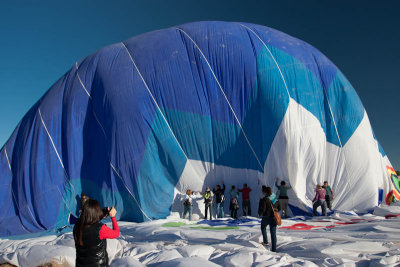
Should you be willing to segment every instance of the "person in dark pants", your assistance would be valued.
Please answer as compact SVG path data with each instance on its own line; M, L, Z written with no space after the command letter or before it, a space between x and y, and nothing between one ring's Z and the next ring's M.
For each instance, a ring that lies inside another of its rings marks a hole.
M322 188L325 189L326 193L325 198L327 206L331 211L332 209L332 202L331 202L334 198L334 193L330 186L328 185L328 181L324 181Z
M237 215L237 211L239 208L239 201L238 203L239 194L235 187L235 185L232 185L232 189L230 191L230 202L231 218L236 219L238 219Z
M76 266L108 266L107 244L106 239L113 239L118 237L120 233L118 225L115 217L116 211L114 207L111 208L101 209L98 201L94 199L87 199L82 207L82 211L78 220L73 229L73 233L76 251ZM113 229L108 228L105 224L99 223L103 218L108 215L111 217Z
M216 206L217 218L224 218L224 208L225 194L224 196L225 190L225 186L223 180L222 183L223 187L221 189L220 185L217 185L215 190L213 190L216 200Z
M201 193L204 197L205 209L205 218L207 221L207 214L209 211L210 216L210 220L212 220L212 207L213 197L213 193L210 189L208 185L205 192L201 192Z
M289 184L289 186L286 186L286 182L285 181L281 181L280 186L278 183L279 179L277 176L276 179L275 185L278 189L277 193L278 195L278 199L280 206L282 210L282 217L285 218L287 217L287 214L289 199L287 192L287 190L291 189L292 188Z
M268 239L266 231L266 227L269 225L270 229L271 241L272 245L271 247L271 251L276 252L277 240L276 233L277 225L274 218L274 209L275 209L278 202L277 201L275 205L273 205L269 197L272 195L272 191L271 187L267 187L263 188L263 193L265 193L265 197L261 198L259 202L259 208L258 213L261 217L262 218L261 223L261 231L263 239L262 245L268 246Z
M242 204L243 216L247 216L247 213L250 217L251 215L251 209L250 196L250 192L253 190L249 187L247 187L247 183L246 185L245 183L243 189L238 189L238 191L242 193Z
M317 209L320 205L321 206L322 212L322 216L326 216L326 201L325 199L326 193L325 189L322 188L320 184L317 184L316 189L316 194L313 200L312 199L313 207L313 216L317 216Z

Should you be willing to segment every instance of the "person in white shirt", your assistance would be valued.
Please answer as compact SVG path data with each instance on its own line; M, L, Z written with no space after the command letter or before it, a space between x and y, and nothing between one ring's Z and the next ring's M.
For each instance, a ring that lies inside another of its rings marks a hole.
M192 203L192 191L189 189L187 189L185 199L183 205L184 203L184 209L183 218L185 218L187 213L189 213L189 221L193 220L192 219L193 206Z

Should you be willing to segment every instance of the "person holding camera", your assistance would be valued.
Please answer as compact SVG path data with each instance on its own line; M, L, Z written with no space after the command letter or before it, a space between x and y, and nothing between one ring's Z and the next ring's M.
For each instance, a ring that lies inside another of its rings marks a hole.
M115 217L117 210L113 207L111 208L107 207L102 210L98 201L94 199L88 199L82 207L82 211L78 220L74 227L73 232L76 250L76 266L108 266L107 244L106 239L113 239L118 237L120 233L118 225ZM104 218L109 215L111 217L113 229L110 228L100 222Z

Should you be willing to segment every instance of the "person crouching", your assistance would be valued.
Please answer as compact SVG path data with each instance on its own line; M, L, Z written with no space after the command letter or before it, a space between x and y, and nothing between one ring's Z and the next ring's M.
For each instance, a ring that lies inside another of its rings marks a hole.
M325 195L326 197L326 192L324 188L322 188L320 184L317 184L316 187L316 193L314 199L312 200L313 206L313 216L317 216L317 209L320 205L321 206L322 212L322 216L326 216L327 215L326 210L326 202Z
M94 199L88 199L82 208L82 211L78 220L74 227L73 232L76 250L76 266L108 266L107 244L106 239L113 239L118 237L120 233L118 225L115 216L117 212L114 207L102 210L98 201ZM108 215L111 217L113 228L113 230L100 222L102 219Z

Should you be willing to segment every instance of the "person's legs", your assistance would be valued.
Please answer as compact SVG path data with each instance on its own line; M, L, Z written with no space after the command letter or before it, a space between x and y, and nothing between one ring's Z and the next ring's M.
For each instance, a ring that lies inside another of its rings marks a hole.
M278 201L280 209L281 209L282 217L283 219L285 215L285 213L283 205L283 199L279 199L276 201Z
M186 214L188 211L188 206L184 206L184 210L182 218L185 219L186 215Z
M331 200L330 196L326 195L326 202L327 206L331 211L332 209Z
M251 216L251 204L249 199L247 204L248 206L248 216Z
M282 217L285 218L287 217L288 201L288 199L279 199L279 201L282 211Z
M217 203L217 217L219 218L223 218L223 203L221 202L222 203Z
M237 214L238 209L235 208L233 211L233 218L238 219Z
M314 202L313 207L313 215L315 216L319 215L317 213L317 208L318 208L320 204L320 200L316 200L318 201Z
M205 218L207 221L207 212L209 208L209 204L207 203L205 203Z
M268 223L268 222L266 217L262 217L261 224L261 230L263 239L263 243L266 244L268 244L268 239L266 231L266 227Z
M243 216L251 216L251 211L250 200L243 200Z
M288 214L288 207L289 199L286 199L285 202L285 218L287 218Z
M224 211L224 202L221 202L220 205L220 213L221 217L219 218L224 218L224 214L225 216Z
M322 201L321 206L322 212L322 216L326 216L327 215L326 210L326 202L324 201Z
M242 202L242 206L243 216L246 216L247 214L246 210L247 212L247 207L246 200L243 200Z
M189 221L193 220L192 219L192 212L193 208L190 204L189 209Z
M277 241L276 232L277 226L273 218L271 218L269 222L270 231L272 247L271 245L271 251L276 252Z

